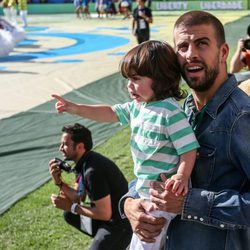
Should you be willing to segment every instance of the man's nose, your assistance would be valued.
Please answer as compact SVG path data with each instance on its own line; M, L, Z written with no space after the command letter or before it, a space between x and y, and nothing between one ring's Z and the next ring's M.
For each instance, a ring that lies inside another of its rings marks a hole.
M198 57L198 52L196 48L194 47L196 46L190 45L188 48L187 52L186 53L186 60L190 61L193 60L193 59Z

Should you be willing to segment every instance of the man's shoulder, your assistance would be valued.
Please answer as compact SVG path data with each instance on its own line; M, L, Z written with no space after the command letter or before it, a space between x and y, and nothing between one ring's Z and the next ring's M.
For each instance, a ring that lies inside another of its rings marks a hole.
M86 177L90 180L94 178L95 179L101 178L104 179L112 179L115 183L120 182L120 185L124 185L121 183L124 183L125 177L121 177L123 176L123 174L117 165L112 160L105 156L100 153L92 151L87 160L84 169L84 173Z
M244 115L248 120L247 116L248 118L250 114L250 99L248 95L242 90L237 86L236 86L223 102L223 100L222 99L221 103L216 110L217 115L219 113L223 115L227 121L235 122L235 119L237 119L244 116L241 115Z
M109 158L105 156L100 153L93 151L91 151L91 153L88 158L88 160L87 158L88 164L92 165L93 168L100 166L103 168L103 167L108 166L116 166L116 164Z
M224 83L219 89L212 100L213 100L213 106L217 109L222 105L225 103L229 103L231 102L235 103L236 107L244 105L248 106L250 100L246 93L245 93L240 89L238 87L238 83L235 77L235 76L230 74L228 78Z

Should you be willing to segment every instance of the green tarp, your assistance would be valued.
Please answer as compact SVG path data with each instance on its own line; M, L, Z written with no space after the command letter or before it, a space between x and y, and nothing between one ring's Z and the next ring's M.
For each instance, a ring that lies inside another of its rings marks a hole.
M20 113L8 118L0 120L0 184L1 188L0 199L0 214L7 210L15 202L40 186L50 179L48 168L48 161L55 157L61 157L59 150L58 152L62 125L78 122L88 127L92 132L95 146L99 144L114 134L122 127L117 123L99 123L67 114L57 114L54 107L56 101L52 100L22 113ZM100 104L112 104L124 102L129 100L126 88L126 83L122 78L119 73L107 77L64 95L65 98L79 103Z

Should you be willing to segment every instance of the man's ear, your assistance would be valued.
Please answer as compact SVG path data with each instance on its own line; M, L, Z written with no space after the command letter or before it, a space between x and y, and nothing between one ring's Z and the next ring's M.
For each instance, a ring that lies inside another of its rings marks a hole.
M224 43L221 47L221 63L224 63L222 64L226 63L228 57L229 51L229 47L227 43Z
M83 142L79 143L77 145L77 150L84 151L86 151L85 146Z

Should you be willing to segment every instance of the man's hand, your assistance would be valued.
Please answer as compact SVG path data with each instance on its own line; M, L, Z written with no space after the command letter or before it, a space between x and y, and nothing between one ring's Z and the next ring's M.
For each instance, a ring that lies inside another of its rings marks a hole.
M244 38L240 38L238 41L237 45L237 49L241 51L244 47Z
M162 182L153 181L155 182L151 182L150 187L151 185L150 192L151 198L150 196L151 201L157 205L158 209L164 211L173 213L177 214L181 214L184 200L186 196L177 196L171 191L165 190L165 184Z
M58 165L58 164L55 159L51 159L53 160L50 160L49 165L49 171L55 184L58 185L60 185L62 183L61 176L61 171Z
M166 221L163 217L156 218L150 215L146 214L146 210L147 210L149 206L149 202L146 201L142 199L138 199L128 198L125 200L124 207L124 211L131 224L133 232L136 233L140 240L150 243L154 242L155 240L154 238L159 235L162 229L166 222Z
M60 195L52 194L51 196L51 200L53 204L56 208L61 209L65 211L70 211L71 209L72 201L68 198L62 193Z

